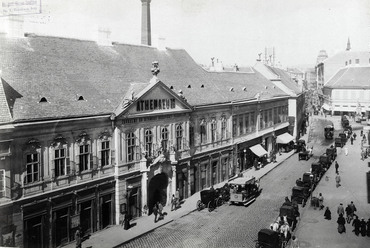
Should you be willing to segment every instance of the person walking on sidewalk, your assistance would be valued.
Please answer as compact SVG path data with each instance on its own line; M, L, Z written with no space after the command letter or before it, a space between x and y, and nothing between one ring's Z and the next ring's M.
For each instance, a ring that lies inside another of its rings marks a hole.
M357 134L355 132L353 135L354 140L356 140Z
M171 204L171 211L176 210L176 199L174 194L172 195Z
M344 208L342 203L341 202L337 209L337 211L338 215L342 215L343 217L344 213Z
M81 248L82 243L82 239L81 235L80 226L78 226L76 231L75 234L76 248Z
M360 228L361 236L365 237L366 235L366 223L363 217L360 222Z
M345 222L346 222L343 216L343 214L340 214L337 221L338 227L338 232L341 233L346 232L345 226Z
M351 203L349 205L352 211L352 218L353 216L357 210L357 209L354 203L353 202L352 200Z
M322 210L324 207L323 203L324 199L324 196L323 198L322 193L319 193L318 199L319 203L319 210Z
M327 207L324 214L325 219L330 220L331 220L331 212L329 208L330 207Z
M344 146L344 149L343 147L345 155L347 156L348 154L348 147L346 146Z
M335 173L338 173L339 165L337 161L335 161L335 171L336 169Z
M335 178L336 184L337 189L340 185L341 179L339 174L338 172Z
M175 193L176 204L176 208L180 207L179 206L180 200L179 192L179 189L178 187Z
M159 221L161 218L162 220L164 216L163 213L163 204L162 206L161 202L159 202L157 203L158 207L158 211L159 219L158 217Z
M154 219L154 223L156 223L157 222L158 210L157 204L154 204L153 209L153 213L155 218Z
M350 204L349 203L345 209L346 214L347 218L347 222L348 224L352 221L353 217L353 212L351 206L350 208Z
M360 219L359 221L357 214L355 218L353 221L352 226L354 226L354 228L355 229L352 231L356 233L354 234L358 236L360 232Z
M351 143L351 145L353 145L353 141L354 139L352 135L351 135L350 139Z
M367 222L367 237L370 237L370 217Z

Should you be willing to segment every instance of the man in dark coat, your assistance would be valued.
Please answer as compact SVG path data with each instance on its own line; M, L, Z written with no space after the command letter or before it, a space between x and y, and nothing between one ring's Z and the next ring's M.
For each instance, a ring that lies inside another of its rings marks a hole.
M331 210L330 212L329 207L327 207L324 214L325 219L330 220L331 220Z
M353 218L353 212L351 206L350 208L350 204L349 203L345 209L346 214L347 218L347 223L350 223Z
M360 222L360 230L361 234L363 237L366 236L366 223L363 217Z
M352 226L354 226L354 228L353 233L354 231L357 236L358 236L360 232L360 219L359 221L357 214L355 218L353 221Z
M336 173L338 173L339 165L337 161L335 163L335 167Z
M346 232L345 225L345 221L346 223L345 219L342 214L340 214L337 221L338 225L338 232L341 233Z
M367 236L370 237L370 217L367 222Z

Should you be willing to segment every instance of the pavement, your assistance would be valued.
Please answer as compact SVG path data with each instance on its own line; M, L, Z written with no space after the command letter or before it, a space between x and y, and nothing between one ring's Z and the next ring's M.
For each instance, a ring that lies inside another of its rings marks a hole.
M346 233L339 234L337 230L337 218L338 220L337 207L342 202L345 208L352 200L356 206L357 210L356 214L361 218L363 217L366 222L370 217L370 205L367 201L367 190L366 173L370 171L370 158L361 161L361 142L359 135L363 125L352 121L350 123L357 134L357 138L351 146L351 140L347 141L348 155L345 154L345 149L337 148L338 155L336 159L339 164L339 173L341 177L341 186L337 188L335 180L335 170L334 165L330 167L323 177L313 193L314 197L322 193L324 200L324 206L330 208L332 215L332 219L328 220L324 219L324 210L315 209L308 203L305 208L301 208L301 218L293 235L297 236L300 243L300 248L311 247L320 248L318 247L333 248L361 248L370 247L370 237L357 236L352 232L353 228L351 224L346 224ZM333 123L336 131L341 129L340 116L327 116L326 119L331 120ZM320 116L316 116L313 118L324 118Z
M156 223L154 223L154 215L140 217L130 222L131 226L128 230L124 230L123 226L117 225L112 226L94 233L86 240L82 243L82 247L86 248L91 247L97 247L101 248L106 247L116 247L129 242L134 239L153 231L156 229L173 221L189 214L196 210L197 201L200 200L200 192L197 192L188 198L184 199L180 207L176 211L171 211L171 206L164 206L164 213L167 213L164 218ZM244 177L253 176L257 179L261 179L268 173L279 165L288 158L294 154L294 151L287 152L276 156L276 162L269 163L257 170L251 168L242 172ZM73 242L63 247L66 248L75 248L75 243ZM214 185L214 188L222 187L227 181ZM308 133L301 138L307 141L308 137Z

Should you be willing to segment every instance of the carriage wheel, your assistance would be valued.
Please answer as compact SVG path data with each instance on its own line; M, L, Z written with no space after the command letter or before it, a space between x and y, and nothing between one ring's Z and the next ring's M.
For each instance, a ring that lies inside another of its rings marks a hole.
M213 201L210 201L208 204L208 211L210 212L214 210L215 209L215 205Z
M196 207L198 211L202 210L203 206L201 205L203 205L201 201L199 199L196 204Z
M216 199L216 206L218 207L222 205L223 205L224 202L222 198L220 198L220 197Z

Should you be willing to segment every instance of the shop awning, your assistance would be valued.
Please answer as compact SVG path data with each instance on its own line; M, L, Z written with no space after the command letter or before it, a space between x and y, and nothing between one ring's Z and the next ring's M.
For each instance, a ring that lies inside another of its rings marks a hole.
M253 153L259 157L261 157L267 154L267 152L262 146L258 144L258 145L253 146L249 148Z
M325 102L322 106L322 108L326 110L330 110L330 106L326 103Z
M277 137L276 142L279 144L287 144L295 139L294 138L294 137L288 133L284 133L278 136Z

